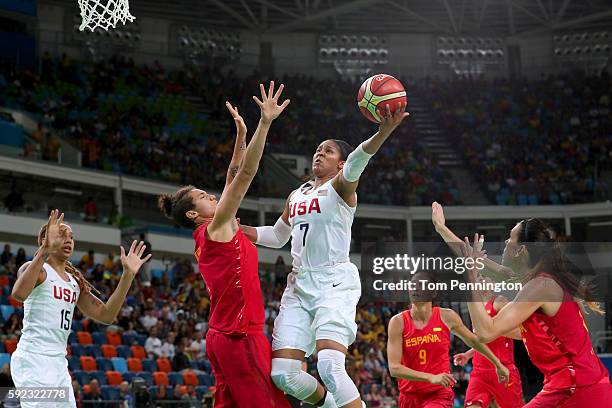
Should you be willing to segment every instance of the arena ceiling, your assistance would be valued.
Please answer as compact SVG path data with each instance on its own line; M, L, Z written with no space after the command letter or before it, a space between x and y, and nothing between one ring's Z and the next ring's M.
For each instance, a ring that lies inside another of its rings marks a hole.
M449 34L508 35L523 35L540 31L572 29L578 27L589 27L606 28L612 26L612 0L606 0L170 0L130 0L130 7L135 15L163 17L191 23L199 22L231 29L246 29L258 32L280 33L297 31L378 33L383 32L412 32ZM69 4L77 10L77 0L43 0L42 2Z

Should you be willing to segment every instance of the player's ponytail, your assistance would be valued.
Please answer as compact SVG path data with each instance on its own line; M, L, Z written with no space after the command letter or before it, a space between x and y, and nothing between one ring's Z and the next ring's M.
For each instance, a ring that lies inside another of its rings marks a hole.
M545 272L554 276L559 284L578 301L587 305L593 311L604 314L599 303L594 301L595 286L590 282L583 282L580 278L584 275L583 271L570 260L563 251L560 241L556 238L554 230L540 219L531 218L522 221L519 237L519 244L525 245L529 254L528 266L532 269L525 279L530 280L541 272Z
M191 197L189 194L195 187L191 185L183 187L173 194L161 194L158 198L158 204L161 211L166 217L172 219L180 226L186 228L195 228L195 224L193 220L187 217L186 212L194 209L195 206Z
M76 281L79 286L81 293L89 293L93 292L99 294L100 292L87 281L80 270L77 269L70 261L66 261L65 269L67 273L71 274ZM44 224L41 228L39 232L37 241L39 246L42 246L44 240L46 236L47 228L47 224Z

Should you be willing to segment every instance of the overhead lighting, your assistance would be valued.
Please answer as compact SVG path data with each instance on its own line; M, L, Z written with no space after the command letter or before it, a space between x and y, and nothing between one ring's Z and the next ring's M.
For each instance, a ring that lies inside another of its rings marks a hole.
M599 222L589 222L588 225L590 227L599 227L608 226L612 226L612 221L603 221Z
M53 191L57 193L66 194L77 196L82 196L83 192L79 190L67 189L69 188L54 187Z

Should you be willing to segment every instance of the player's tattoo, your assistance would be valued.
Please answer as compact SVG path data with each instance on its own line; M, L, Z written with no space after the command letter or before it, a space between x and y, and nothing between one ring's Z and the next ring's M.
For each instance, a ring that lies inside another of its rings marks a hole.
M242 151L246 150L246 140L243 140L240 147L240 150L244 150Z
M239 166L231 166L229 170L231 176L234 177L236 176L239 169Z

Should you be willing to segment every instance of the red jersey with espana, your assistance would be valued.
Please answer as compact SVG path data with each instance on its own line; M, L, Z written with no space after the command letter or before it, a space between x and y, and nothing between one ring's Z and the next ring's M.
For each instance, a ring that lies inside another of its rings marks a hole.
M264 319L263 301L258 274L258 252L256 248L239 229L229 242L224 243L213 241L206 233L207 224L203 224L192 233L195 241L195 256L197 260L200 273L206 285L210 298L209 329L229 335L240 335L263 331Z
M558 312L553 316L548 316L539 310L535 312L519 326L524 344L533 363L544 375L544 390L563 389L573 389L597 383L604 378L608 378L608 371L594 352L587 327L579 305L568 292L564 290L564 297Z
M490 349L506 367L514 366L514 344L513 339L502 336L487 344ZM479 352L475 352L473 359L473 370L495 370L495 366ZM495 297L493 297L486 303L485 308L488 315L492 318L498 313L494 308Z
M415 327L412 319L410 309L402 313L404 328L403 326L402 365L415 370L433 374L450 373L450 359L449 355L450 345L450 331L441 319L439 307L433 307L431 316L427 324L421 330ZM408 394L415 393L431 393L446 389L445 387L426 382L398 379L400 393Z

